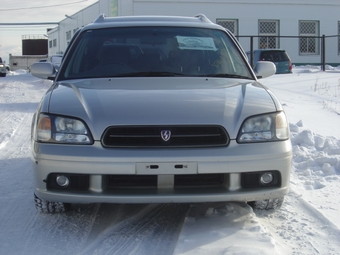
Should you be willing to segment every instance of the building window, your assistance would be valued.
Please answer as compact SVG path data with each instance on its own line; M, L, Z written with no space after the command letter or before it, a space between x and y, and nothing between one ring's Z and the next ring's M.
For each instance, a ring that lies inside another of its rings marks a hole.
M219 25L227 29L232 32L235 36L238 36L238 20L232 19L217 19L216 22Z
M52 40L50 40L49 43L49 48L52 48Z
M57 45L57 40L55 39L53 39L53 47L56 47Z
M72 30L66 32L66 39L67 41L71 40L72 34L71 35L71 31Z
M279 21L277 20L259 20L259 49L263 49L267 48L272 49L279 48L279 37L278 39L279 33Z
M305 55L315 54L319 54L319 38L317 38L319 35L319 21L299 21L299 37L300 35L299 44L299 50L300 54Z

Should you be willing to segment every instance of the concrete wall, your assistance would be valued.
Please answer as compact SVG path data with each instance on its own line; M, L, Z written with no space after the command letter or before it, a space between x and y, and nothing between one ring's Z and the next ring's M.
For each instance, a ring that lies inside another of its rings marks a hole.
M46 55L35 55L17 56L12 56L10 53L9 58L9 65L12 71L14 71L20 69L28 70L31 64L32 64L41 60L47 59L48 56Z

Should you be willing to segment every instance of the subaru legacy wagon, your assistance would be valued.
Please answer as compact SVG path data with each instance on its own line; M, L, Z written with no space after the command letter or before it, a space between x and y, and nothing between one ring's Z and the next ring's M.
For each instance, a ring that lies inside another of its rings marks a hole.
M263 61L258 63L254 72L247 62L246 54L231 32L213 23L204 14L193 17L144 16L124 17L101 17L79 30L71 40L58 70L49 62L34 63L31 67L31 73L36 77L53 80L53 84L46 93L33 117L31 138L33 164L35 205L38 210L45 213L62 212L71 204L92 203L191 203L225 201L236 201L247 202L259 209L278 209L288 191L291 163L291 145L286 117L282 107L276 96L259 82L257 77L264 78L274 74L276 69L272 62Z

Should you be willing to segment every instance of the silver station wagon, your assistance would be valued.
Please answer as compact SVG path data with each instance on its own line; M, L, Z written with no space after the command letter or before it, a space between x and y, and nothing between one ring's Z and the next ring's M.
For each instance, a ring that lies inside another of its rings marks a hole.
M78 31L68 46L58 71L48 62L35 63L31 67L31 73L36 77L55 80L43 98L33 118L32 129L32 155L34 166L34 194L36 207L39 211L48 213L64 211L71 204L94 203L190 203L224 201L238 201L247 202L259 209L278 209L288 191L291 165L291 145L286 117L279 100L257 80L275 74L275 64L265 61L258 63L254 72L247 62L246 55L233 35L228 31L212 22L202 14L192 17L141 16L108 18L101 15L97 20Z

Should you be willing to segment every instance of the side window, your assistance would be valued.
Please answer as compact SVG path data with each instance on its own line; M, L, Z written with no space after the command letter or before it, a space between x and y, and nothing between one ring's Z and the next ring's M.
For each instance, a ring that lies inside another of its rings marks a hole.
M225 55L225 57L227 68L226 72L230 74L236 74L244 76L248 76L250 74L249 73L246 67L245 69L245 65L244 61L241 56L242 56L235 48L235 47L230 40L224 40L222 37L221 40L222 41L225 48L223 51Z

